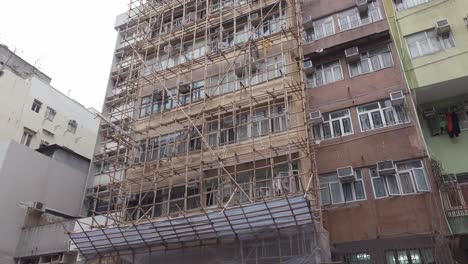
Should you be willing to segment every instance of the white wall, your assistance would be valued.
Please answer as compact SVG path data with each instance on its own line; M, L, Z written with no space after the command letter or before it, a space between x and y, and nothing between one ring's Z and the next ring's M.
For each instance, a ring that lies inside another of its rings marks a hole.
M99 124L99 120L81 105L63 94L46 83L34 76L24 79L18 76L6 67L5 73L0 79L0 127L0 140L5 140L10 139L20 142L24 131L24 126L36 132L31 143L30 147L34 149L39 147L41 140L45 140L51 144L57 144L68 148L83 156L91 159L94 151ZM76 120L79 125L75 134L68 132L67 129L69 120ZM50 121L45 118L46 109L48 106L54 109L57 113L53 121ZM31 110L34 98L42 102L42 106L38 114ZM45 129L55 134L53 136L49 136L44 130Z
M18 243L25 218L27 210L17 205L21 202L32 202L36 201L43 202L46 207L71 215L78 215L80 209L82 196L85 185L87 175L64 164L12 141L0 142L0 246L0 263L11 263L16 248Z

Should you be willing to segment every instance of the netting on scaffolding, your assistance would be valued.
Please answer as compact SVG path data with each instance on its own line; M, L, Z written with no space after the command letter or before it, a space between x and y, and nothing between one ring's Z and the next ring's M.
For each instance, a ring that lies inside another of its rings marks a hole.
M180 263L207 264L213 263L220 264L234 264L238 263L253 264L265 263L272 264L280 263L287 264L320 263L325 260L322 245L328 243L326 235L318 233L314 225L307 225L299 227L292 227L283 229L279 232L262 232L240 239L227 239L207 240L202 244L199 243L178 245L171 248L134 251L106 256L99 259L100 263L104 264L129 263L141 264L152 263L172 263L176 264ZM87 263L92 263L97 261L90 261Z

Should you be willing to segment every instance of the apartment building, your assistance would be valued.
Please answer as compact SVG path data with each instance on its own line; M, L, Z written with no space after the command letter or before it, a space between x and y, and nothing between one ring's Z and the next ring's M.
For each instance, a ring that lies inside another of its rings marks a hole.
M131 1L129 11L117 18L116 28L119 33L100 129L100 135L94 159L94 181L87 198L92 206L89 218L78 221L71 235L74 247L88 260L98 259L102 262L163 263L319 263L330 260L328 233L322 228L314 150L308 141L311 127L307 126L305 83L303 77L301 4L292 1L183 0L179 1Z
M330 233L333 260L349 263L452 263L446 237L448 233L442 209L437 185L421 131L416 110L399 58L399 54L391 32L382 0L364 1L346 0L338 1L304 0L303 15L305 43L303 47L307 89L307 110L310 116L311 136L317 152L317 161L324 226Z
M0 123L3 127L0 131L0 140L13 140L34 149L49 145L57 144L72 150L77 153L90 159L93 157L95 142L97 137L99 121L95 116L82 105L49 85L52 79L24 60L4 45L0 45Z
M429 152L437 167L437 175L444 200L445 213L454 237L456 252L456 258L463 263L468 261L467 251L468 247L467 233L468 217L467 211L468 191L467 184L468 166L465 159L468 140L468 136L466 132L468 128L468 70L468 2L461 0L445 1L433 0L415 1L403 0L396 4L391 1L386 1L386 6L392 26L392 34L396 40L399 53L408 83L411 89L417 107L420 123Z

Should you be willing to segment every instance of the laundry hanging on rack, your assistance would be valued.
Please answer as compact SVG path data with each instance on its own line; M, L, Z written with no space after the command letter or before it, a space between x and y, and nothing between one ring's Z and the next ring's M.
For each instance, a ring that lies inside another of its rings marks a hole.
M456 112L452 112L451 115L452 122L453 126L453 135L451 137L455 136L458 137L461 131L460 129L459 120L458 116Z

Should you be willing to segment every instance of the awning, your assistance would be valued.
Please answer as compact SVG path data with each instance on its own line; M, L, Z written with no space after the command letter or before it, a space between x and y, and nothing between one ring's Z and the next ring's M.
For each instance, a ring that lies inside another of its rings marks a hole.
M91 257L113 252L141 249L142 248L211 239L233 238L244 239L255 237L256 233L270 229L274 230L294 226L299 226L313 223L311 211L308 201L302 195L293 197L283 197L263 202L228 208L224 212L220 210L208 212L204 214L191 215L165 220L157 219L153 222L147 222L130 226L113 227L80 232L70 234L71 239L80 252L86 257Z

